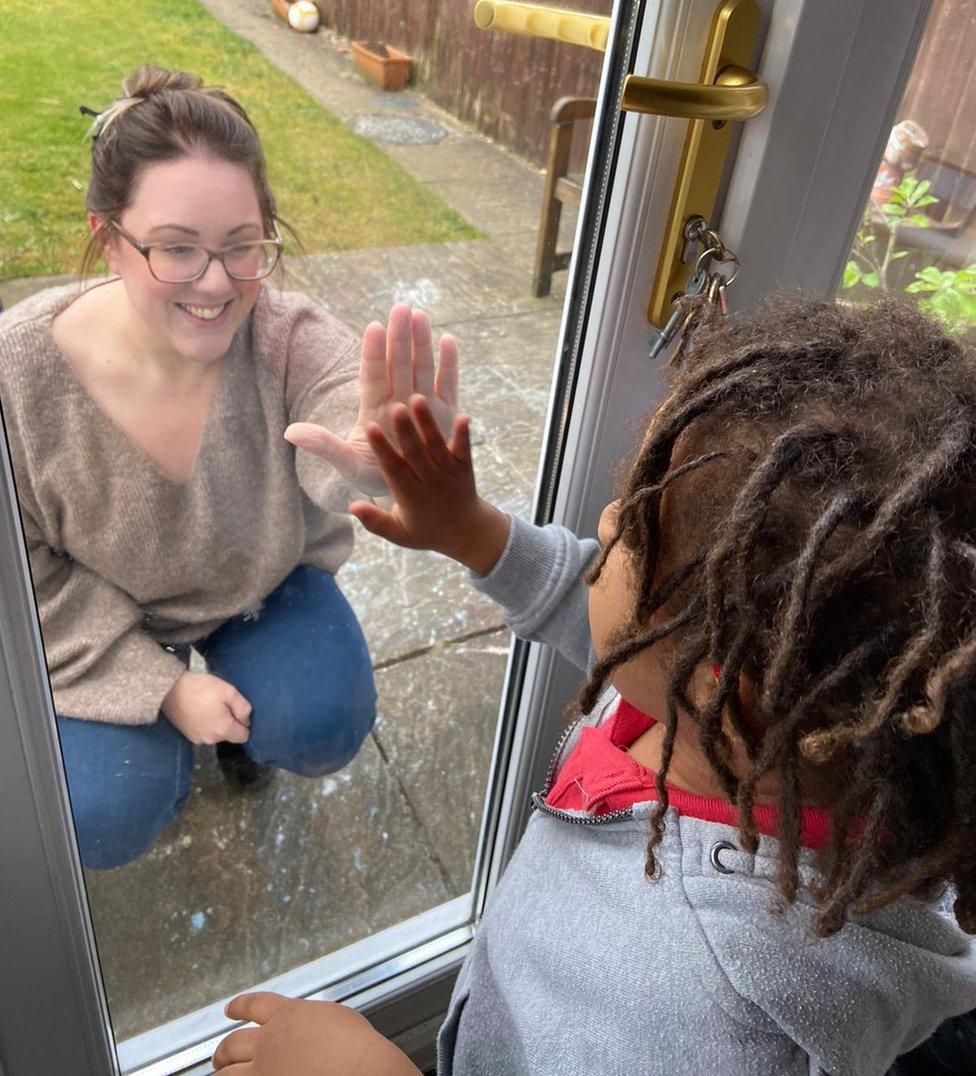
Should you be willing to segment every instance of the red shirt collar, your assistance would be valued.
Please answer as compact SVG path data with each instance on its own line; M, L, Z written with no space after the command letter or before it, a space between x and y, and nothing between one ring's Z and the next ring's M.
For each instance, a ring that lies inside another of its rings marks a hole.
M629 808L638 803L656 800L655 775L624 750L657 722L621 697L612 712L601 725L583 728L579 739L560 771L546 799L548 805L561 809L583 811L599 815ZM680 814L730 826L738 826L737 810L724 799L696 795L668 784L669 804ZM801 844L819 850L829 837L829 812L821 808L805 807L801 809ZM777 828L777 808L770 806L756 806L754 814L758 832L775 837Z

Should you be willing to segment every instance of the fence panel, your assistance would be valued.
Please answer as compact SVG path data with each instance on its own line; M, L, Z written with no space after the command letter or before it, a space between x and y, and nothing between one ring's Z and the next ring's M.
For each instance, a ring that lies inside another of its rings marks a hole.
M596 96L603 56L589 49L533 38L478 30L473 19L473 0L330 0L324 4L327 23L346 38L386 43L409 52L414 58L414 86L437 104L528 159L542 165L545 161L550 127L548 117L551 106L561 95ZM611 9L611 0L560 0L560 6L607 16ZM589 126L581 123L571 167L582 168Z

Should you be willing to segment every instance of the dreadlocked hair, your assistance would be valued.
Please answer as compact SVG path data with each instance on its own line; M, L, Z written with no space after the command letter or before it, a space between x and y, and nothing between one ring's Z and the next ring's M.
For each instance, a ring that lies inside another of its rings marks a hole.
M750 315L707 320L672 376L672 393L652 416L637 456L624 478L614 532L589 578L597 582L612 548L620 544L631 559L636 590L633 618L592 671L577 704L589 713L615 669L653 646L662 646L669 672L662 758L647 850L647 875L654 878L668 804L667 779L679 723L691 722L709 764L738 813L741 847L754 853L759 841L754 811L758 783L772 774L776 799L779 891L790 902L797 894L803 793L814 783L836 789L827 799L831 835L820 855L816 930L823 935L906 894L929 895L953 885L956 917L963 929L976 934L976 364L970 351L908 305L888 300L866 307L795 297L769 299ZM702 661L716 670L709 687L694 686ZM740 691L745 682L754 688L747 722Z

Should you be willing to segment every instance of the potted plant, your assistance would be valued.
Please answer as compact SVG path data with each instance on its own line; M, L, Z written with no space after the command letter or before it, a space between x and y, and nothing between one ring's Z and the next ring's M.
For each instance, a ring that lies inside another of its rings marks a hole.
M379 85L385 90L398 91L404 88L409 78L413 58L389 45L377 42L352 41L351 48L355 63L362 74Z

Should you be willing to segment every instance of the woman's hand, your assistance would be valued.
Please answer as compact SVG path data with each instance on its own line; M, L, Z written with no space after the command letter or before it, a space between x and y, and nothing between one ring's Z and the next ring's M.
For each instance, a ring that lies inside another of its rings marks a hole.
M292 1000L277 994L264 992L240 995L228 1004L225 1011L230 1018L258 1023L258 1028L242 1028L232 1032L222 1040L213 1057L214 1071L225 1076L384 1076L420 1076L420 1070L396 1047L381 1035L356 1011L335 1003Z
M441 552L483 576L494 567L505 548L511 525L509 517L483 500L477 493L470 449L469 418L463 414L455 416L450 443L446 442L425 398L415 394L407 405L395 404L390 409L390 421L401 449L397 450L378 423L369 424L365 434L395 502L388 511L370 502L355 501L347 509L371 532L398 546Z
M251 709L250 703L233 685L208 673L185 672L168 692L161 706L162 711L174 726L193 744L215 744L221 742L243 743L248 740Z
M351 485L370 496L388 493L366 433L368 424L377 423L391 437L393 428L389 412L391 404L406 401L412 394L419 393L425 397L435 422L445 435L449 434L458 403L458 347L453 337L445 333L440 340L436 367L430 323L427 314L398 303L391 311L386 329L378 322L371 323L364 331L360 372L360 410L355 425L343 439L313 423L293 423L285 431L285 438L297 447L313 452L329 461Z

